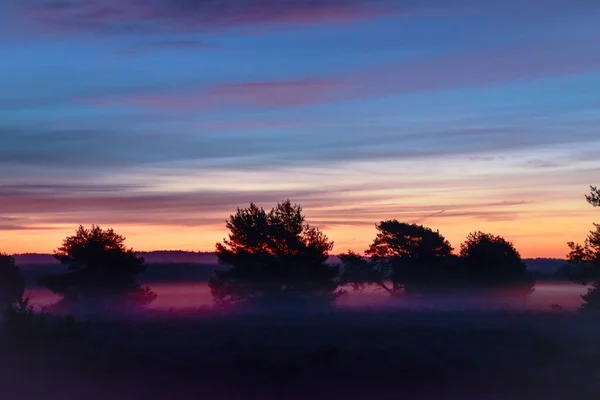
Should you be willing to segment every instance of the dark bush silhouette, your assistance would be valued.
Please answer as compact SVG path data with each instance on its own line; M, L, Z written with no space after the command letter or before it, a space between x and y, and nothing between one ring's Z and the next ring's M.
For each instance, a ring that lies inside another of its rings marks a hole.
M419 225L402 223L395 220L381 222L377 227L378 233L373 243L365 253L365 257L352 252L339 256L344 267L341 282L350 285L357 289L362 289L365 284L376 284L390 293L428 293L444 290L481 290L486 291L492 286L511 286L511 294L520 293L527 294L531 292L534 282L519 254L512 244L501 237L479 232L471 233L461 247L460 256L453 255L450 243L438 232ZM386 285L386 281L392 281L391 289Z
M383 273L387 271L393 285L393 291L409 291L432 279L440 276L440 272L453 257L451 244L439 233L421 225L404 223L394 220L386 220L376 225L377 235L370 247L364 254L371 259L373 266Z
M459 254L464 281L482 286L496 285L511 286L525 294L529 293L533 289L534 283L531 274L526 270L526 266L513 244L502 237L478 231L469 234L466 239L461 245Z
M146 269L143 258L137 257L134 251L126 248L124 244L125 238L115 233L112 229L104 230L97 226L92 226L89 230L80 225L74 236L67 237L60 248L55 251L54 257L67 267L68 272L60 275L48 275L40 278L40 282L54 292L64 296L64 300L84 300L88 301L109 300L130 301L136 304L145 304L151 302L156 296L149 288L140 286L137 282L137 275Z
M339 269L325 264L333 244L322 232L306 223L300 206L291 204L289 200L280 203L268 213L252 203L248 208L238 209L235 215L231 215L226 225L230 232L228 238L216 245L216 252L220 263L227 266L227 271L216 271L216 278L211 279L209 283L213 296L219 304L251 304L260 305L305 304L320 301L327 303L339 296L337 276Z
M0 253L0 306L3 307L8 304L12 304L18 301L22 297L25 287L25 283L22 277L13 257L4 253Z
M600 207L600 190L598 187L594 186L590 186L591 191L589 195L586 195L586 200L594 207Z
M54 316L43 311L35 310L31 304L30 299L21 297L18 301L11 304L6 305L2 312L0 334L0 342L13 350L17 350L23 345L28 347L35 346L43 346L49 342L55 344L60 340L66 340L71 341L86 335L90 325L89 321L86 323L80 322L71 315L63 316Z
M583 245L572 242L567 243L571 250L567 256L569 264L577 268L571 276L572 281L582 284L590 284L591 287L586 294L582 296L583 302L582 308L586 310L600 310L600 224L594 224L595 230L590 231ZM586 199L593 207L600 207L600 191L597 187L591 186L591 195L586 195Z
M451 256L453 250L449 242L438 232L417 224L402 223L396 220L383 221L376 225L377 235L374 241L365 253L374 260L385 260L393 262L398 262L406 264L427 264L440 262Z

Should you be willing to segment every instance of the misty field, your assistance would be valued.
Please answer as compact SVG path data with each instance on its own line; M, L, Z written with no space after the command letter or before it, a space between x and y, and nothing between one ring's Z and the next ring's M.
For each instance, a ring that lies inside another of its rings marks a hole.
M410 312L337 311L333 312L272 314L157 313L126 320L118 318L92 322L83 336L69 339L32 338L28 340L4 339L2 349L2 376L3 399L62 399L66 398L117 399L278 398L409 398L511 399L518 398L570 399L596 399L600 393L599 333L600 322L592 316L577 313L493 312Z

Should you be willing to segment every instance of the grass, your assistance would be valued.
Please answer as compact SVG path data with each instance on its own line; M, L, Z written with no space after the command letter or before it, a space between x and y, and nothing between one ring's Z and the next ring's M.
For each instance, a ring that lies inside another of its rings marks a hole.
M19 299L15 304L7 304L1 315L0 336L0 346L4 347L21 349L24 347L32 347L49 343L56 343L62 341L70 341L83 339L89 330L90 322L84 323L79 321L74 317L70 315L62 316L54 316L43 311L39 312L34 309L28 297Z
M221 315L204 312L196 315L158 314L133 319L96 322L80 341L69 340L51 350L44 346L22 351L37 367L35 374L48 376L53 370L44 360L60 364L62 370L70 371L82 382L117 393L144 392L144 398L197 398L198 393L210 393L213 398L248 398L253 393L259 398L322 398L340 397L357 398L401 398L399 394L410 394L407 398L472 398L518 399L523 398L597 398L600 389L597 378L600 370L599 318L573 313L455 312L392 312L336 311L311 314ZM61 335L46 336L45 342L58 343Z

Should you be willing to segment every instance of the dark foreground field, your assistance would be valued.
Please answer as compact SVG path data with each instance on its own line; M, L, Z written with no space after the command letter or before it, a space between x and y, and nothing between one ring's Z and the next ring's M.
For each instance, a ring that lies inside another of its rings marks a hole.
M71 339L4 339L1 353L0 396L3 400L72 399L216 399L239 398L276 399L330 398L401 399L600 399L600 321L593 317L568 313L418 312L337 312L332 313L280 315L240 315L218 316L212 314L184 315L154 314L133 319L93 322L86 337Z

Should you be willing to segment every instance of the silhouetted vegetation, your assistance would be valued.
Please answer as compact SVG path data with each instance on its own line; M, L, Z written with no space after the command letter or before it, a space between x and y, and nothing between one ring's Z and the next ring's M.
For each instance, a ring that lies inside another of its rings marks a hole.
M8 254L0 253L0 307L3 307L8 304L11 304L17 301L22 297L25 287L25 283L22 277L13 257Z
M97 226L92 226L89 230L80 225L75 235L67 237L60 248L55 252L54 257L63 265L67 267L68 273L57 275L45 275L39 282L54 292L63 296L65 301L98 301L110 299L136 304L146 304L152 301L156 296L149 288L140 286L137 281L137 276L146 269L144 259L135 255L134 249L127 249L124 244L125 238L115 233L112 229L104 230Z
M452 246L439 232L420 225L403 223L396 220L386 220L376 225L377 235L370 247L365 251L365 255L369 257L375 269L382 272L387 269L395 291L401 290L408 291L415 289L415 285L420 285L428 281L439 278L452 259Z
M466 239L461 245L459 255L465 279L472 283L480 285L490 285L517 286L527 293L533 288L534 283L531 274L526 270L526 266L513 244L502 237L478 231L469 234Z
M587 294L583 295L583 309L590 310L600 310L600 224L594 223L595 230L590 231L583 245L572 242L567 243L571 250L567 257L569 263L578 269L572 270L571 279L579 284L590 284L591 286ZM593 207L600 207L600 191L597 187L591 186L591 193L586 195L586 199Z
M376 284L390 293L409 293L451 288L481 289L504 285L517 286L524 293L529 293L533 286L533 280L518 252L511 243L501 237L486 233L478 232L471 233L461 247L459 255L454 255L450 243L438 232L419 225L403 223L393 220L382 222L376 225L378 232L373 244L365 252L365 256L352 252L340 256L344 269L341 282L352 285L356 289L361 289L366 284ZM391 281L392 287L387 286L386 281Z
M239 209L231 216L225 225L230 232L228 238L216 245L216 251L219 262L228 267L225 271L216 271L216 277L210 280L209 284L214 297L220 304L236 304L287 305L310 302L320 302L329 303L339 295L337 278L338 268L325 264L333 244L320 230L306 223L301 207L288 200L277 204L269 213L253 204L247 208Z
M598 187L594 186L590 186L590 194L585 196L587 201L594 207L600 207L600 190Z
M0 334L1 344L11 346L25 346L29 347L62 340L71 340L82 337L87 334L90 324L81 322L71 315L63 316L55 316L42 311L37 311L31 304L29 298L22 297L17 301L11 304L6 305L2 312L1 319Z

